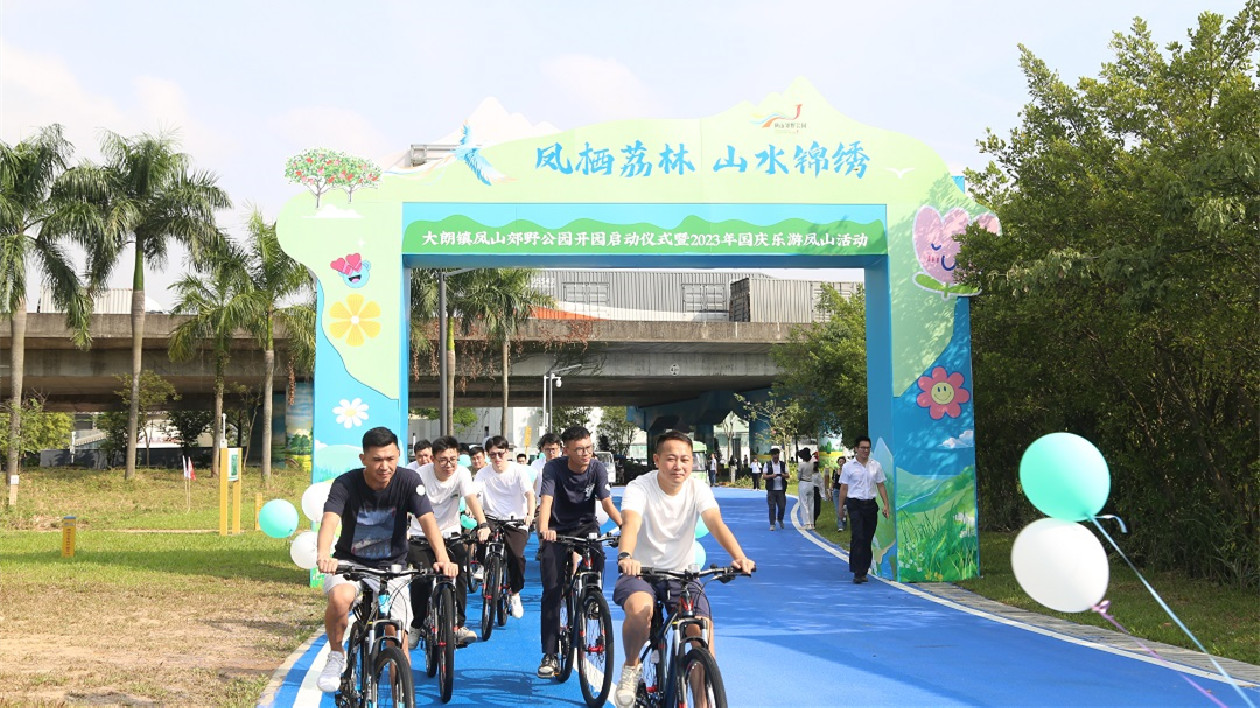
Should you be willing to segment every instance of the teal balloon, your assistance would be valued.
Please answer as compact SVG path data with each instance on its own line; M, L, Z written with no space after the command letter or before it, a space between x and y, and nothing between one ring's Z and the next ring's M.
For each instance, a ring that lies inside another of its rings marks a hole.
M470 468L472 464L470 456L466 454L461 454L458 459L458 463L461 467Z
M274 499L264 504L259 513L259 526L266 535L273 538L287 538L294 533L299 522L299 513L293 504L286 500L280 499Z
M461 497L459 505L459 511L462 513L466 511L466 499Z
M470 516L462 515L461 518L461 526L467 530L471 530L477 526L476 520Z
M704 547L698 543L694 543L694 564L700 567L704 567L707 562L707 553Z
M709 534L709 530L703 519L699 519L697 522L694 533L694 539L701 539Z
M1020 480L1025 494L1035 507L1050 517L1070 521L1080 521L1092 518L1101 510L1107 499L1110 489L1110 476L1106 461L1096 447L1086 439L1072 433L1052 433L1037 439L1026 450L1020 462Z

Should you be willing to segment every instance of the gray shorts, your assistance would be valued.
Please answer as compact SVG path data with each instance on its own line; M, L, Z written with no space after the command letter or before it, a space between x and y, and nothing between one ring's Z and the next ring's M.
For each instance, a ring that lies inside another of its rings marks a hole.
M677 607L682 582L675 579L651 583L638 576L621 574L614 587L613 601L622 607L632 594L639 592L652 594L656 599L665 601L667 612L674 612ZM696 615L712 619L708 600L701 583L693 581L691 585Z

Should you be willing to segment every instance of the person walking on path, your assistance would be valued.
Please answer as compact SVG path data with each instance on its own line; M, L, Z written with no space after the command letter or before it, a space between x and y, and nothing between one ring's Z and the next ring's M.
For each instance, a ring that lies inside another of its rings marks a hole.
M817 478L816 464L813 460L812 451L808 448L802 448L798 454L798 502L801 507L801 512L802 523L805 529L810 530L814 529L815 507L815 489L817 485Z
M890 508L885 482L885 475L879 462L870 459L871 445L870 437L858 436L855 448L855 458L844 465L841 472L839 498L852 523L852 534L849 558L850 569L854 576L853 583L858 584L866 582L872 559L872 543L876 529L879 511L874 497L877 490L883 504L882 513L885 518L889 518Z
M762 464L757 458L756 454L754 453L749 464L749 469L752 480L753 489L757 490L761 488Z
M831 468L828 473L824 475L824 479L830 486L829 494L834 507L834 513L837 525L837 532L843 532L846 526L845 522L844 507L840 495L840 476L842 467L838 465Z
M712 487L716 486L718 467L718 459L716 454L711 454L709 458L708 467L708 474L709 486Z
M764 465L763 472L763 477L766 486L769 511L770 530L774 531L776 522L779 529L784 529L784 515L786 507L786 495L787 473L786 462L780 460L780 448L771 448L771 460Z
M600 527L595 508L598 502L619 528L622 524L622 516L612 501L607 471L602 462L594 458L594 449L589 432L584 426L573 426L563 431L561 438L566 454L547 463L542 472L541 498L538 524L540 575L543 592L541 602L540 635L544 655L537 673L540 678L552 678L560 668L558 656L562 589L568 578L564 577L566 546L555 543L557 534L580 536L599 533ZM602 549L595 553L595 567L603 568L604 560Z

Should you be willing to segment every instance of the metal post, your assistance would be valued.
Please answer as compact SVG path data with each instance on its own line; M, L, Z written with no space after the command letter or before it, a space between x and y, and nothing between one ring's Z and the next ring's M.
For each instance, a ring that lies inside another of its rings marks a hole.
M440 404L439 408L440 430L441 435L447 435L448 416L447 397L449 376L447 354L448 324L446 298L446 271L439 271L438 275L439 285L439 313L440 329L439 336L440 340L439 367L439 384L440 388L439 397Z
M540 437L549 431L547 414L548 396L548 390L549 374L544 374L542 378L542 402L540 414Z

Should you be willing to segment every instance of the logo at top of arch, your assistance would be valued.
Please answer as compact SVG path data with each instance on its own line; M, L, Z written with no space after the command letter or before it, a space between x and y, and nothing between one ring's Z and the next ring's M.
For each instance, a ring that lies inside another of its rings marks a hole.
M755 116L750 122L763 128L773 128L780 131L798 131L808 126L801 118L803 104L796 104L793 109L786 111L777 111L761 116Z

